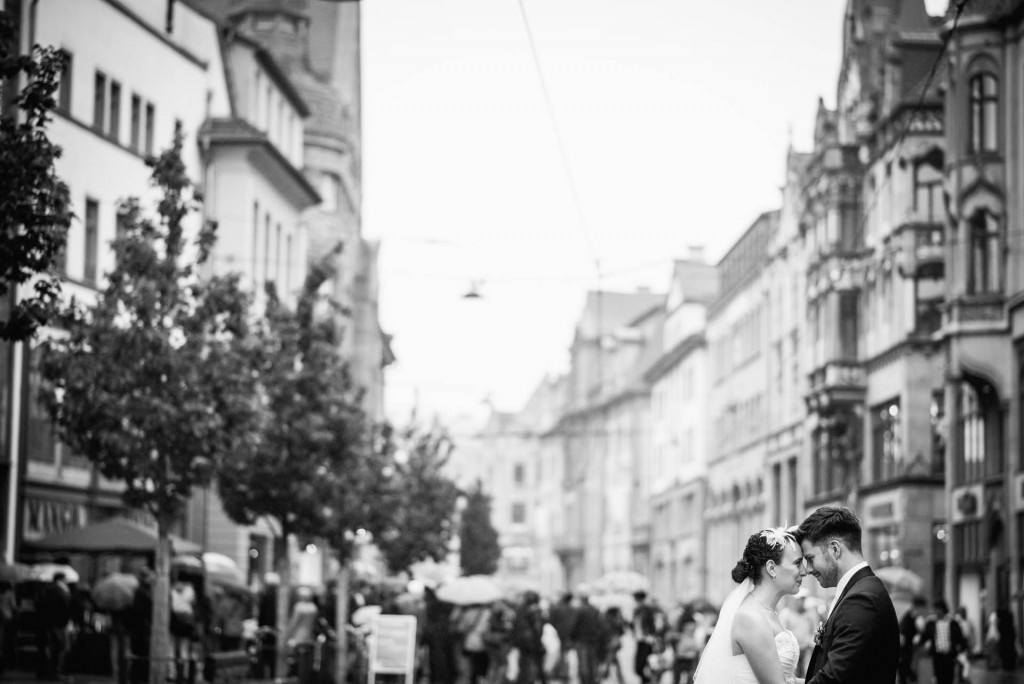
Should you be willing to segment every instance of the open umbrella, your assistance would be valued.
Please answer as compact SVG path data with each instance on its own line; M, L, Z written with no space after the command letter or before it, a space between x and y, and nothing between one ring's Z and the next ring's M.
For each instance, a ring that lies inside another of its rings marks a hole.
M77 571L69 565L56 563L39 563L30 566L30 579L40 581L47 582L52 581L55 574L59 573L63 573L66 583L77 583L80 579Z
M883 583L891 594L896 593L901 593L913 595L918 594L922 591L924 584L924 580L918 575L907 568L890 566L879 568L873 572Z
M91 593L94 604L101 610L110 612L122 610L131 605L135 592L139 585L138 579L133 574L117 572L109 574L97 582Z
M7 563L0 563L0 582L7 582L12 584L16 584L30 578L31 572L29 566L21 563L5 564Z
M591 584L592 593L616 593L631 594L637 591L649 591L650 587L649 580L642 574L632 571L619 571L607 573Z
M238 566L234 560L223 554L212 552L202 553L202 562L205 567L207 577L215 583L219 584L245 588L247 586L245 574Z
M359 608L354 611L351 617L352 623L357 626L362 626L367 623L375 617L381 614L382 606L378 605L367 605Z
M479 575L473 575L456 578L439 587L436 593L438 600L458 605L470 605L491 603L503 597L504 593L500 586L489 576Z

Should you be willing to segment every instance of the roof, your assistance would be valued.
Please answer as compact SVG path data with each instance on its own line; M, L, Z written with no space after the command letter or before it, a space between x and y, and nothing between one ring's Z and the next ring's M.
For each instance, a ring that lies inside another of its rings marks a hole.
M601 291L589 291L587 297L583 312L577 325L577 336L589 339L610 334L620 327L631 324L649 313L651 309L663 306L665 299L664 294L647 292L635 292L629 293Z
M242 118L209 118L200 129L199 139L212 146L223 145L251 146L262 150L266 155L271 167L261 169L268 174L278 170L278 175L292 184L292 189L299 194L300 200L296 203L304 208L317 204L321 201L321 197L299 169L297 169L269 139L267 135Z
M706 345L704 333L700 332L689 336L677 343L674 347L663 354L644 372L644 380L652 382L663 376L677 366L679 362L685 358L693 351Z
M257 62L261 66L285 97L302 117L308 117L311 111L308 105L272 55L262 44L250 36L233 28L223 28L223 34L225 41L229 44L236 42L253 49Z

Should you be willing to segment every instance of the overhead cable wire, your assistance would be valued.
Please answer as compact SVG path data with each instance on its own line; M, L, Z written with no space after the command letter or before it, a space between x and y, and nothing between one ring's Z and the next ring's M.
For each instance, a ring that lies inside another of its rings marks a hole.
M533 61L538 78L549 120L553 130L561 161L567 180L582 234L590 258L593 263L599 279L601 275L601 266L586 219L574 174L573 174L567 151L556 114L534 36L523 0L517 0L528 40Z
M929 90L956 31L958 23L965 8L970 0L961 0L956 5L956 10L949 33L945 36L940 49L924 81L915 109L920 110L923 106ZM858 239L862 236L871 212L875 208L883 190L890 182L893 174L889 173L875 188L870 200L862 213L862 218L856 234ZM906 118L896 139L889 157L889 164L898 157L900 151L914 117L912 111Z

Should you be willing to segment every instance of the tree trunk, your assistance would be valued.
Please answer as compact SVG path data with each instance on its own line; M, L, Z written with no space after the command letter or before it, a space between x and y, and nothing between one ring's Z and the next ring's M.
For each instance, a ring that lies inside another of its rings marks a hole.
M170 572L172 548L168 529L169 525L166 521L158 519L158 541L155 553L155 578L152 588L152 616L149 660L149 684L166 684L171 649L169 628L170 624Z
M290 599L292 591L292 582L290 561L289 536L287 528L282 525L282 535L274 540L275 547L274 554L275 564L280 580L277 597L277 627L276 677L281 678L288 676L287 665L288 646L286 642L290 611Z
M347 561L343 561L340 565L337 577L336 599L335 603L336 645L335 672L335 684L343 684L347 683L348 667L348 609L351 572Z

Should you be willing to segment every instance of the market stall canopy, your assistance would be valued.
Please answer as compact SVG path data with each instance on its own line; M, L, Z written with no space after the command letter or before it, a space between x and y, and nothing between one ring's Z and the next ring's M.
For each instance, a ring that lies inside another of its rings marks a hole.
M115 518L109 520L79 528L64 531L39 540L25 540L24 545L32 550L75 553L151 553L155 551L158 539L156 530L122 518ZM197 544L170 534L173 553L199 554L201 549Z

